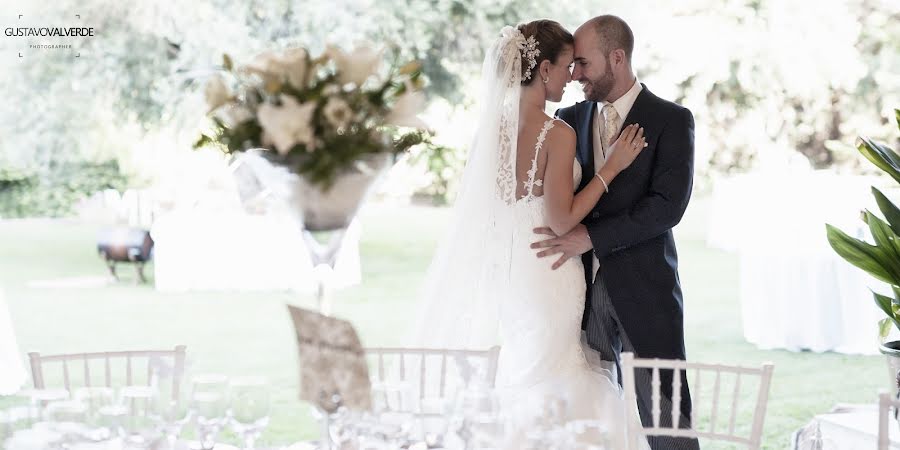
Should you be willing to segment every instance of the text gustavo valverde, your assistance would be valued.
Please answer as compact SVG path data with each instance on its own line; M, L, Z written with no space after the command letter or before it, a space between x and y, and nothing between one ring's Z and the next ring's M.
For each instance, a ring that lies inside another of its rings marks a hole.
M94 27L71 27L67 28L59 27L39 27L41 28L27 27L15 28L9 27L4 30L5 35L11 37L64 37L94 37Z

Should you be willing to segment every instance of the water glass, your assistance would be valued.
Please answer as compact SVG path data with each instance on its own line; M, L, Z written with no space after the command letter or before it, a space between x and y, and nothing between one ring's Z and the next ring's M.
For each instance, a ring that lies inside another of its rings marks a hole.
M127 445L139 448L151 448L157 445L162 440L164 433L164 426L162 417L157 409L157 398L158 394L154 387L146 386L128 386L122 388L120 393L121 401L121 406L125 408L126 414L123 422L124 440Z
M229 386L229 414L233 430L242 438L245 449L253 449L256 441L268 424L270 411L270 391L268 381L262 377L241 377L232 379Z
M505 436L505 420L501 413L499 399L494 391L485 386L475 385L462 390L458 393L451 418L451 425L458 437L466 443L466 448L490 448L499 446Z
M427 397L420 400L420 413L417 418L417 425L418 429L417 437L420 438L427 448L440 448L444 446L445 437L448 432L450 423L448 417L452 412L452 407L447 399L440 397Z
M216 437L226 423L227 417L227 403L228 378L223 375L202 375L192 378L191 401L191 410L194 418L200 444L202 449L209 450L214 447Z
M114 431L118 431L108 427L101 414L101 409L115 405L115 393L113 389L104 387L84 387L75 390L74 396L76 400L82 403L86 406L85 423L86 427L85 434L86 438L93 441L103 441L111 438Z

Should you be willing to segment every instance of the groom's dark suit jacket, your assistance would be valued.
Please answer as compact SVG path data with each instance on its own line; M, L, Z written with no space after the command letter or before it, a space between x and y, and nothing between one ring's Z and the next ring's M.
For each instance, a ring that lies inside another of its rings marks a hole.
M648 145L628 168L620 173L609 185L609 190L583 221L587 229L600 264L599 276L605 284L624 332L640 358L684 358L683 327L683 299L677 268L677 257L672 229L681 219L688 204L692 188L694 149L694 120L689 109L657 97L644 86L621 127L637 122L643 127ZM558 110L557 115L575 129L577 134L577 158L582 167L581 190L595 174L593 150L593 115L598 113L596 102L586 101ZM588 292L582 329L588 326L587 319L590 311L592 260L589 252L583 255Z

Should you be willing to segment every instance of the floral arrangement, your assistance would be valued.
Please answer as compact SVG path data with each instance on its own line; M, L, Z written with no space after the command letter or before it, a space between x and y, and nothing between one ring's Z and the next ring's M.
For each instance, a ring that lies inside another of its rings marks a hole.
M362 46L349 53L329 45L320 56L313 58L304 48L292 48L279 52L264 52L247 65L236 69L227 53L223 58L223 71L210 78L204 89L213 128L200 136L193 147L215 145L227 154L258 148L266 149L263 155L272 162L286 166L293 172L306 178L313 184L328 189L341 172L349 170L367 155L389 153L397 155L427 140L426 126L417 116L425 107L420 67L416 61L392 68L386 73L381 71L382 52Z

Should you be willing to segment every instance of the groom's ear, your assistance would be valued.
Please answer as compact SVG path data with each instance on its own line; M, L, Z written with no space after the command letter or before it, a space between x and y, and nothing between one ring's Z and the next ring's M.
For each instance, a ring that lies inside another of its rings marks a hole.
M610 53L609 58L611 64L616 65L624 64L628 64L626 52L622 49L615 49Z

